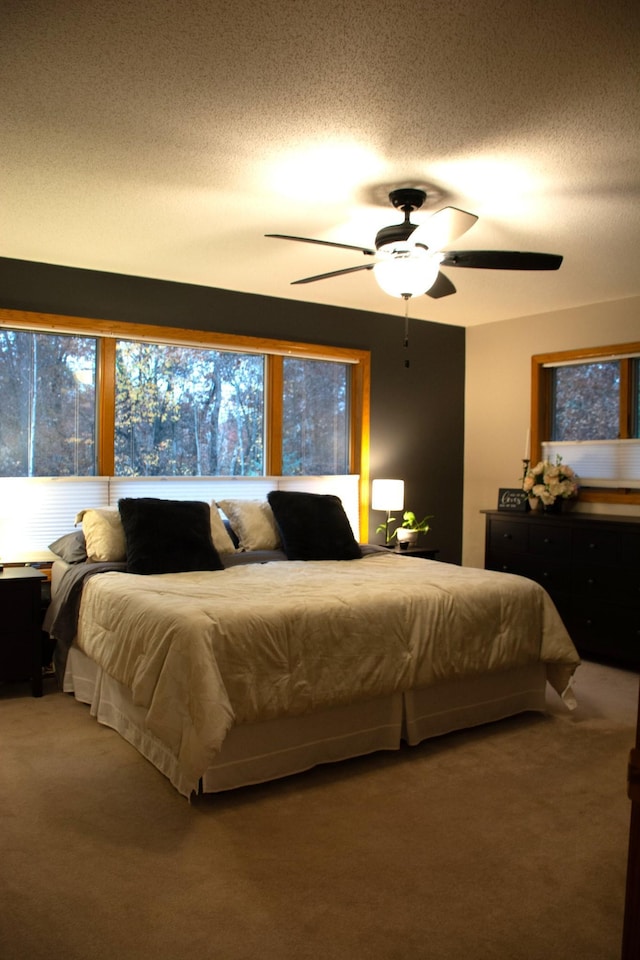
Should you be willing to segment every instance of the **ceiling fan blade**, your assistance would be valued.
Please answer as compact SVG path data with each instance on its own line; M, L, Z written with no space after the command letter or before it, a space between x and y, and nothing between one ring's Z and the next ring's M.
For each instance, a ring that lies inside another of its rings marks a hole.
M475 215L454 207L445 207L435 213L422 224L417 226L411 235L411 242L423 245L431 250L438 250L457 239L469 230L479 218Z
M439 272L435 281L429 290L426 291L426 295L432 298L437 299L456 293L456 289L452 282L441 272Z
M363 270L369 270L373 269L374 264L365 264L357 266L338 270L325 273L294 281L292 281L292 285L309 283L317 281Z
M537 253L502 251L446 251L441 264L447 267L463 267L489 269L516 270L557 270L561 265L563 257L559 255Z
M283 239L329 246L344 249L359 251L366 255L375 255L376 251L372 249L366 248L360 246L309 238L276 234L268 234L264 237Z

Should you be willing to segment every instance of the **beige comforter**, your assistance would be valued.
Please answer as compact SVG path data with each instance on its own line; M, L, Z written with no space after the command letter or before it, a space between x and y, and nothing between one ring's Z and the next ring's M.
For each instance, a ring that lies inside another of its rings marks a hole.
M544 661L549 681L561 695L580 659L547 593L534 582L521 577L378 553L354 562L281 562L235 567L222 571L143 576L112 572L97 575L86 583L80 610L77 644L108 673L130 689L135 703L146 709L148 729L169 747L179 763L181 792L190 792L219 751L231 726L287 715L295 715L359 699L370 699L459 677Z

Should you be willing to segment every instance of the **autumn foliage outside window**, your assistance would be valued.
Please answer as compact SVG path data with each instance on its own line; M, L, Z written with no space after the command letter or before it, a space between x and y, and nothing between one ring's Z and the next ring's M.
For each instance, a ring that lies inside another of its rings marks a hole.
M111 387L105 391L105 367L99 364L104 341L97 337L0 328L0 386L3 398L3 414L0 420L0 477L49 477L90 476L104 471L99 469L100 428L110 424L113 435L108 462L115 476L261 476L276 464L276 472L289 475L358 473L358 462L351 463L353 421L351 405L353 363L297 356L277 357L279 376L268 378L268 354L127 339L106 340L112 360ZM280 419L275 434L279 448L269 461L267 415L269 407ZM101 416L105 402L113 410L110 417Z

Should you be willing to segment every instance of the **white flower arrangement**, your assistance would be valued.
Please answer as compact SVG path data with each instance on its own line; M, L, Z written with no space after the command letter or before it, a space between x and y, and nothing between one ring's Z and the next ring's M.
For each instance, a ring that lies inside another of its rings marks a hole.
M579 489L578 476L571 467L562 463L562 456L556 455L556 462L552 463L548 460L542 460L528 470L523 480L523 488L528 494L530 498L538 498L546 507L554 504L557 498L568 499L577 497Z

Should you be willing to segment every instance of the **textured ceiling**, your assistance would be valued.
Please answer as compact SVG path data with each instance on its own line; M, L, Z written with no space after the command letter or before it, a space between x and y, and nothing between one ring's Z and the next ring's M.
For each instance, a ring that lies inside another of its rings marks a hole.
M377 229L400 219L387 200L388 190L399 185L423 185L430 195L416 223L446 203L477 213L480 221L454 245L461 249L509 249L562 253L566 259L557 274L448 269L459 293L438 301L422 296L409 305L412 317L466 326L640 294L640 20L636 3L613 0L451 0L447 2L360 0L144 0L31 0L0 4L2 51L0 63L0 256L118 272L393 314L403 313L403 304L381 292L369 270L296 288L291 280L364 262L359 253L263 238L272 231L371 246Z

